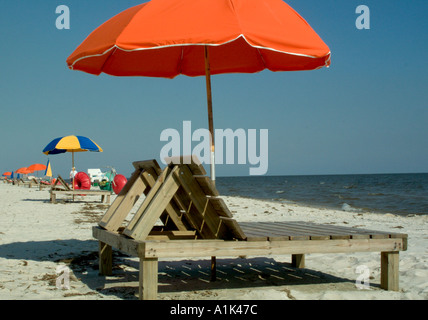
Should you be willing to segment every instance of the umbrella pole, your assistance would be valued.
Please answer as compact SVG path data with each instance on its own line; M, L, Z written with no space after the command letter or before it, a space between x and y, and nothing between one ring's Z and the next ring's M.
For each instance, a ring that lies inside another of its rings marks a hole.
M73 191L75 190L74 183L75 182L74 173L75 169L74 164L74 151L72 151L72 185ZM73 203L74 201L74 192L72 197Z
M207 91L208 120L209 124L211 154L210 174L212 182L215 186L215 147L214 134L213 117L212 104L211 83L211 79L210 68L208 47L204 45L205 61L206 87ZM216 257L212 255L211 260L211 277L210 281L212 282L216 281Z
M211 78L210 69L209 56L208 47L206 46L204 47L205 55L205 65L206 83L207 95L208 117L210 137L211 159L210 171L211 179L215 185L215 146L214 135L213 116L212 105L211 82Z

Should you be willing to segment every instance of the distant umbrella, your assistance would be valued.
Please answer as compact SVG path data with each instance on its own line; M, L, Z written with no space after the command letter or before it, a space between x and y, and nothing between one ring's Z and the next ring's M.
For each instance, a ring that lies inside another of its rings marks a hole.
M60 137L53 140L43 149L43 153L47 155L54 154L59 154L68 152L72 152L72 170L75 171L74 160L74 152L84 152L88 151L97 152L103 152L102 148L92 140L86 137L80 136L71 135L64 137ZM74 175L73 177L73 188L74 186Z
M28 174L33 173L33 171L28 169L27 167L23 167L18 169L15 171L15 173L24 175Z
M52 177L52 169L51 167L50 160L48 160L45 173L44 172L45 176Z
M46 166L42 164L33 164L28 167L28 170L30 170L34 172L35 171L37 171L37 177L38 175L38 171L42 171L46 170Z
M26 174L33 173L33 171L28 169L27 167L23 167L18 169L14 172L17 173L22 174Z
M12 172L5 172L1 175L6 176L11 176L12 174Z
M28 169L34 171L41 171L46 170L46 165L40 164L33 164L29 166Z

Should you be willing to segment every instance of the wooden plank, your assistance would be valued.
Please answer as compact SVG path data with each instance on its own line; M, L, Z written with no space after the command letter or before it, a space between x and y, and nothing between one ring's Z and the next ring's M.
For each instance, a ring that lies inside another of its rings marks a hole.
M292 226L296 228L301 228L302 230L306 230L315 234L322 234L329 235L331 239L347 239L351 238L358 239L356 238L363 239L370 238L370 234L364 234L354 229L345 227L333 226L303 222L299 222L293 221L291 222L279 222L277 226L285 226L289 227Z
M216 233L215 235L216 230L211 230L205 222L204 217L198 210L189 196L189 194L185 191L183 187L180 187L177 192L173 199L179 204L184 213L182 214L184 215L183 219L190 225L192 229L197 230L199 236L203 239L216 239Z
M395 251L396 252L381 252L381 288L386 290L399 291L399 252Z
M305 233L293 230L288 229L284 227L281 228L281 232L276 231L278 232L273 231L270 227L266 226L263 226L261 223L257 222L258 223L251 222L243 223L241 222L240 224L246 235L251 229L251 232L257 231L261 234L267 235L268 231L272 237L276 236L289 237L289 240L310 240L310 236Z
M179 156L169 157L165 158L165 161L169 166L180 165L178 166L185 165L190 169L192 175L206 175L206 172L200 161L196 155L190 155L192 156L187 155L189 156Z
M51 191L54 190L71 190L67 183L64 181L60 175L58 175L58 177L55 181L53 185L51 187ZM15 180L14 179L13 184L15 184Z
M121 204L131 188L139 177L141 173L141 170L135 170L133 174L132 174L130 178L115 199L102 218L99 224L100 226L104 227L111 218L114 213L116 210Z
M198 183L205 194L209 196L219 196L219 193L212 181L209 177L205 176L196 176L194 175L195 178Z
M355 231L350 228L342 229L335 226L326 225L309 223L297 222L291 222L296 225L303 224L309 229L314 229L323 232L330 235L331 239L346 239L350 238L355 239L369 239L371 235L365 234L361 234Z
M245 223L240 223L240 224L243 229L245 234L248 236L248 234L252 234L253 235L257 234L260 236L264 235L263 236L267 239L265 240L274 241L283 241L290 240L290 235L283 232L278 232L274 230L271 228L266 227L257 222L249 222ZM252 237L251 237L246 240L249 241L258 241L259 239ZM309 238L304 237L300 237L301 240L307 239Z
M268 223L260 222L260 227L265 229L270 230L279 234L283 234L287 235L288 234L297 236L300 235L306 237L311 240L329 240L331 235L315 230L308 230L307 228L301 227L294 225L278 225L278 223ZM291 238L291 240L295 240L295 238Z
M100 222L99 225L107 230L113 231L117 231L124 221L141 195L147 187L146 183L142 177L141 173L136 173L134 178L129 185L130 185L129 189L126 194L121 201L115 208L114 210L108 210L107 212Z
M129 223L125 230L130 230L134 229L136 225L139 221L141 217L144 213L147 208L150 204L150 203L156 195L159 190L164 184L164 182L168 174L171 170L167 166L164 170L154 183L150 181L151 186L144 178L143 180L145 184L145 185L149 186L150 191L149 192L143 202L134 215L132 219ZM165 204L166 208L167 204Z
M92 231L93 237L106 244L119 250L134 256L139 256L139 249L140 243L132 239L127 238L117 233L106 230L101 228L97 226L93 226Z
M67 190L72 190L62 177L59 175L58 174L57 180L54 185L58 184L57 183L57 181L59 181L63 187Z
M296 268L305 268L305 255L303 254L293 254L292 257L292 266Z
M111 195L111 192L106 190L105 191L99 190L84 190L80 189L78 190L52 190L52 192L56 194L69 195L80 195L84 196L89 195L100 195L102 196L107 195Z
M204 226L208 227L214 234L218 238L223 238L227 237L228 230L226 226L222 224L218 215L197 183L193 177L191 172L187 165L179 166L179 170L174 173L181 185L186 192L188 196L199 213L203 218L204 222ZM189 215L188 218L191 219L195 217Z
M157 235L167 235L171 237L171 239L174 238L185 238L185 237L189 238L194 239L196 235L196 231L194 230L188 230L184 231L176 230L161 230L163 231L153 230L153 228L149 234L154 236Z
M102 275L112 275L112 247L109 245L100 241L99 242L99 274Z
M243 240L247 238L247 237L238 223L237 223L235 219L230 218L226 217L220 217L220 219L228 228L232 234L234 239Z
M140 258L139 284L139 294L140 300L156 300L158 291L158 259L154 258Z
M51 192L54 190L51 190L50 195L50 199L51 203L56 204L56 193Z
M232 218L233 216L223 199L219 197L208 197L209 200L211 204L215 210L218 215L220 216Z
M153 169L156 173L158 176L162 171L157 161L154 159L151 160L137 161L133 162L133 165L136 170L142 170L147 171L151 169Z
M175 173L179 170L176 166L164 180L160 176L156 183L156 184L148 194L146 200L150 199L150 202L145 200L144 204L143 211L134 217L137 221L134 223L128 225L123 232L125 235L138 240L144 240L149 234L152 228L165 210L166 207L169 203L179 187L178 180L177 182ZM164 173L170 171L165 169ZM160 188L156 188L158 184Z
M196 239L196 231L153 231L153 229L147 237L146 240L189 240Z
M147 195L149 191L154 185L159 176L162 172L162 170L158 164L156 160L147 160L143 161L137 161L133 163L134 167L139 170L143 170L143 177L148 185L149 186L144 193ZM161 217L162 222L167 226L172 222L177 229L186 231L187 227L181 219L182 215L180 212L180 208L177 206L176 201L171 201L166 208L166 214L163 214Z
M285 224L273 223L268 223L260 222L261 227L263 226L268 229L273 230L279 233L292 235L297 236L303 236L309 239L314 240L328 240L331 238L330 234L321 231L313 228L309 228L305 226L300 226L295 224L289 223ZM290 240L296 239L295 237ZM344 239L349 238L348 236Z
M267 241L269 240L265 230L261 230L257 228L254 227L254 224L250 223L242 223L242 222L239 224L243 231L246 236L246 240L249 241Z
M325 253L371 252L401 251L403 247L403 239L358 239L336 240L309 240L281 241L252 241L192 240L170 241L145 241L140 253L143 256L149 257L168 258L172 257L177 258L202 257L215 256L234 257L244 255L249 255L258 256L296 254Z
M166 211L167 215L161 215L161 219L164 224L167 228L169 224L169 218L175 226L178 230L187 230L187 226L185 226L182 220L182 214L180 210L175 201L171 201L171 202L167 204L165 211ZM162 173L162 172L158 174L155 170L155 168L147 169L143 176L150 188L154 188L156 181ZM170 169L165 168L166 172L170 172ZM175 199L175 194L174 197Z
M86 190L52 190L51 188L50 195L51 195L50 199L52 203L56 203L56 199L57 195L73 195L73 201L75 195L82 196L86 196L101 195L101 202L105 202L108 203L110 202L110 198L111 192L109 191Z
M340 226L332 225L318 224L306 222L292 222L287 222L287 224L291 223L292 224L304 224L308 226L308 227L313 226L317 228L329 231L333 234L340 234L349 235L352 237L356 237L365 238L369 237L374 238L389 238L391 234L387 232L371 230L359 228L355 228Z

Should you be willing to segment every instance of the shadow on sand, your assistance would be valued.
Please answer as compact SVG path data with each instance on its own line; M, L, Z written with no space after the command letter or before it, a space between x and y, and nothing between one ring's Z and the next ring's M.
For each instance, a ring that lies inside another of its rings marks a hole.
M260 287L298 286L302 285L331 284L353 284L355 280L346 279L309 269L297 269L292 267L290 263L276 261L271 258L255 258L217 259L217 281L210 283L210 260L188 260L160 261L158 277L159 285L159 294L164 298L169 299L168 295L173 296L182 292L201 292L210 298L216 298L212 290L223 289L248 289ZM0 258L21 260L48 261L68 266L72 270L74 277L74 281L81 281L94 294L110 295L123 299L138 299L139 258L129 256L118 251L113 250L113 276L99 276L98 271L98 240L77 240L71 239L64 240L18 242L0 245ZM50 285L55 286L54 282Z

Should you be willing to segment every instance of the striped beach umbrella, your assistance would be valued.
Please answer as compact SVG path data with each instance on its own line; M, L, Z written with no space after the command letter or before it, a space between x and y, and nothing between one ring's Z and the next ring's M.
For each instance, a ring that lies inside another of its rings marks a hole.
M84 152L88 151L97 152L103 152L102 148L96 143L92 140L86 137L81 136L69 135L71 136L60 137L53 140L43 149L43 153L47 155L55 154L59 154L68 152L72 152L72 167L73 173L75 169L74 162L74 152ZM73 177L73 189L74 187L74 175Z
M57 138L53 140L44 148L43 153L47 155L52 154L57 154L69 152L81 152L90 151L99 152L103 152L102 148L92 140L86 137L80 136L71 135L69 136Z

